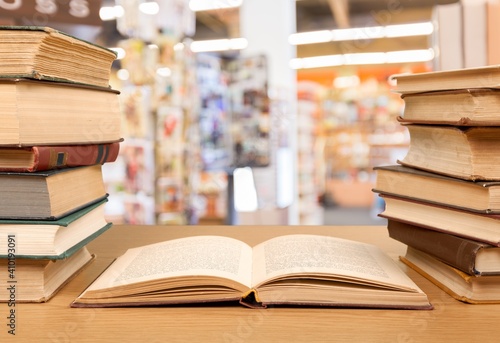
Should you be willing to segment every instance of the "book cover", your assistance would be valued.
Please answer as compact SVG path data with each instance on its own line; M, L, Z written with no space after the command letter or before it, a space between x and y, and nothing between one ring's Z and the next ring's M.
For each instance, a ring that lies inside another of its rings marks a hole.
M66 227L70 225L73 222L83 217L88 213L107 202L107 199L101 201L86 207L76 212L70 214L61 218L53 220L37 220L15 219L0 219L0 225L6 225L17 224L34 226L39 225L52 225Z
M461 271L434 258L428 254L408 246L405 256L400 256L400 260L454 298L465 303L476 304L496 304L500 303L500 276L495 275L487 276L472 276L462 272Z
M449 206L481 213L500 213L500 181L470 181L413 168L400 165L386 165L373 168L377 175L372 191L376 193L404 197L409 199L426 201L427 202Z
M487 44L487 64L490 65L500 64L500 45L498 44L497 33L500 32L500 0L487 0L487 36L486 40Z
M27 172L0 172L0 219L55 220L104 199L108 196L103 177L101 164L69 168L55 169L45 171Z
M487 65L487 9L486 4L488 0L460 0L462 7L463 36L464 58L464 67L481 67Z
M496 214L483 214L441 205L394 196L380 195L385 203L385 209L379 215L380 217L414 225L436 231L453 234L462 237L486 243L495 246L500 246L500 215Z
M446 233L426 229L413 225L393 220L389 220L387 225L389 236L392 238L428 254L470 275L500 275L500 248L489 244L469 239ZM478 266L476 262L483 255L481 254L491 252L490 257L497 262L491 262L492 268L484 271ZM495 271L494 267L495 263L497 267Z
M69 83L55 82L25 79L0 79L0 101L3 105L0 115L0 146L11 147L46 145L79 145L118 142L122 140L121 131L121 108L118 96L121 92L109 88ZM93 104L89 107L89 98ZM32 112L36 108L36 115Z
M500 88L500 65L491 65L482 67L466 68L450 70L415 73L393 74L389 78L396 83L395 92L401 94L418 93L434 91L482 88Z
M436 55L434 60L436 64L434 70L450 70L459 69L464 67L463 56L463 44L462 33L463 27L461 3L450 3L452 4L436 5L433 8L432 18L434 25L434 30L432 37L434 40L434 44Z
M15 270L14 274L6 273L0 276L0 283L4 285L15 285L16 295L15 303L40 303L49 301L55 294L78 274L95 259L95 255L91 254L86 247L83 247L66 259L54 260L45 259L35 260L23 258L16 258L15 263ZM0 289L0 302L7 302L11 299L8 287ZM0 259L0 266L8 270L9 263L9 259Z
M120 142L112 142L114 143L102 144L72 145L60 146L37 146L17 148L7 147L0 147L0 171L27 172L43 171L52 169L82 166L114 162L119 154L120 146Z
M5 253L7 253L7 242L9 237L16 241L16 258L43 259L63 259L67 258L80 248L84 246L110 228L113 224L107 222L104 216L104 206L107 200L102 201L91 205L57 220L14 220L0 219L0 238L4 237L0 242L0 258L5 258Z
M16 255L16 258L22 259L39 260L64 260L71 257L74 253L78 251L100 236L112 227L113 225L112 223L108 223L102 227L66 250L56 255L52 254L42 255L26 254L22 254ZM6 258L9 256L5 254L0 254L0 259Z

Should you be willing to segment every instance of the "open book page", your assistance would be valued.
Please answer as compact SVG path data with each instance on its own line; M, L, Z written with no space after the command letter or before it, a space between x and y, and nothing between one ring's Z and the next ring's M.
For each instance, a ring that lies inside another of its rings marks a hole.
M324 277L328 274L339 276L339 280L345 279L368 280L388 286L412 290L419 289L412 280L397 266L396 262L377 247L369 244L332 237L311 235L287 235L268 240L254 247L253 284L255 288L269 280L288 275L304 276L308 273Z
M134 283L168 277L172 278L186 276L206 276L226 278L230 279L249 287L251 283L251 247L240 241L228 237L208 236L196 236L168 241L131 249L119 258L89 287L87 291L113 287Z

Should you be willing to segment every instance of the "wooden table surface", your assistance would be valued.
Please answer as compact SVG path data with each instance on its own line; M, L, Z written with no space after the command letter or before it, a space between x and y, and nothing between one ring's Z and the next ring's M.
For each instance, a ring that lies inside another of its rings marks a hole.
M61 290L49 302L40 304L16 304L16 336L8 334L8 321L9 309L6 303L0 303L0 342L218 342L406 342L498 342L498 328L500 324L500 305L469 305L455 300L413 271L400 264L409 275L428 295L435 308L430 311L342 309L328 308L283 308L253 309L237 306L211 306L87 309L70 308L70 304L102 271L114 258L120 255L128 248L180 237L203 234L218 234L241 238L252 245L276 235L301 232L330 235L362 241L378 245L396 260L405 250L405 246L389 238L385 226L307 226L253 226L115 226L89 245L89 250L97 255L97 259Z

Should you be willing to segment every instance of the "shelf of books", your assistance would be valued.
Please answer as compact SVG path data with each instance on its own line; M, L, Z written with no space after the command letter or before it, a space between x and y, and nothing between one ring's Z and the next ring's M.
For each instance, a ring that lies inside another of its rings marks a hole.
M379 165L388 163L407 149L409 138L405 130L397 124L396 119L403 109L403 102L395 95L390 92L389 85L386 81L373 78L360 79L357 75L347 77L354 83L350 86L338 86L330 89L322 101L322 130L325 141L324 155L326 175L326 191L330 200L336 205L347 207L369 207L373 205L374 199L371 189L373 185L373 167Z
M206 54L197 54L196 59L196 73L199 101L198 111L199 115L199 141L201 161L201 171L196 190L198 196L197 207L197 215L199 224L221 224L225 223L227 204L227 191L228 187L227 172L230 162L231 147L228 79L224 64L224 60L218 56Z
M321 134L319 125L321 120L320 101L322 87L318 83L302 81L298 83L297 88L298 93L297 110L297 129L298 196L299 223L305 225L319 225L323 224L323 208L319 202L324 190L325 181L323 153L324 139Z
M124 132L125 139L118 167L109 167L109 178L108 182L110 197L117 200L111 213L126 223L141 224L183 224L225 223L228 209L228 174L232 168L241 167L261 168L269 166L271 157L269 106L266 89L267 83L266 63L262 56L242 59L234 58L225 59L219 56L191 53L188 41L183 43L184 48L174 41L163 39L152 45L137 39L127 39L120 44L130 58L121 60L121 67L134 77L122 81L121 85Z
M192 71L194 57L189 54L189 49L175 49L177 42L164 36L158 36L155 44L147 44L141 39L127 39L120 43L127 56L121 62L121 71L126 70L129 77L122 77L121 81L122 108L124 132L124 141L119 166L110 166L108 171L109 179L107 185L111 197L116 200L110 214L120 218L124 223L137 224L184 224L190 221L189 213L195 181L200 169L198 158L197 144L186 144L186 134L193 143L198 137L196 113L196 101L187 101L185 94L196 94L195 75Z

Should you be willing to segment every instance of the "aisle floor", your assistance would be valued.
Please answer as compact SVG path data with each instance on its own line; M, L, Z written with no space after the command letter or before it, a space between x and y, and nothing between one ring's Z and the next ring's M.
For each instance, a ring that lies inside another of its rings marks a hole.
M324 225L386 225L386 219L377 216L378 212L371 208L361 208L331 207L327 207L324 211Z

